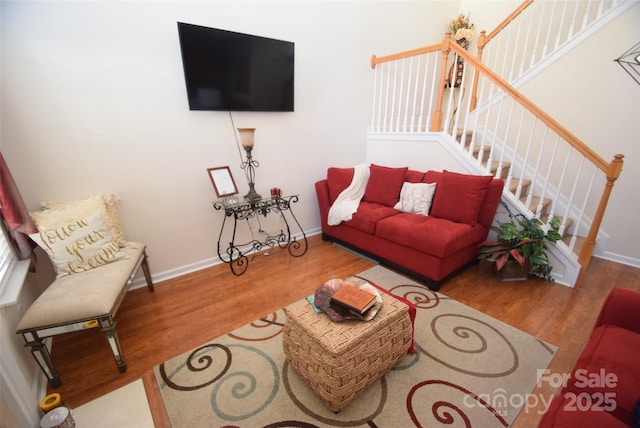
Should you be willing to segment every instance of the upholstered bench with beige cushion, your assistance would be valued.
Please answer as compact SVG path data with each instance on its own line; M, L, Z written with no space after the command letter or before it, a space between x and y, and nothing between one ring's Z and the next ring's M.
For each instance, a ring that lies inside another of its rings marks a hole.
M154 291L147 260L145 244L124 241L112 206L103 205L112 195L100 195L88 199L65 204L58 203L32 215L39 229L38 236L31 237L48 253L58 274L57 278L35 301L24 314L17 327L17 333L22 335L32 353L53 387L59 386L61 381L43 339L51 336L84 329L99 328L105 335L119 371L126 372L126 364L116 331L115 316L138 270L142 268L149 291ZM96 217L96 209L102 212Z

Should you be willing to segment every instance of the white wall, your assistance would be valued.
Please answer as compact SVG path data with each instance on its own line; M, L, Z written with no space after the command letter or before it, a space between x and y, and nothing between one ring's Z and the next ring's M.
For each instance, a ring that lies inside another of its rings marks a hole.
M17 305L0 308L0 426L9 428L16 427L37 426L40 418L37 412L39 402L46 395L46 378L41 373L30 352L30 348L25 346L22 337L15 334L16 327L23 313L23 309L29 306L42 291L35 283L27 280Z
M98 192L115 192L121 196L121 221L127 237L147 244L153 276L160 279L215 262L217 234L223 217L210 206L215 197L205 168L229 164L242 194L247 192L229 113L188 111L176 25L180 21L296 42L295 113L233 113L236 127L256 127L257 190L266 195L270 187L281 187L285 193L300 193L297 215L307 232L319 228L313 183L325 176L326 168L333 165L353 165L364 160L372 73L369 64L371 54L384 55L441 39L445 26L431 22L445 22L456 13L454 2L211 1L116 1L1 1L0 6L0 148L30 209L37 210L40 201L83 198ZM14 332L20 315L51 278L51 267L41 251L37 275L25 287L18 306L5 309L0 313L2 362L15 361L14 379L0 385L3 409L13 408L19 421L33 420L44 389L35 363ZM26 410L13 405L20 401Z
M205 171L207 167L230 165L242 194L247 191L228 113L188 111L176 27L182 21L296 42L296 111L292 113L233 113L236 127L257 127L255 156L261 165L257 172L257 191L267 194L269 187L280 186L284 192L302 194L296 211L305 230L316 230L319 226L313 183L324 176L327 166L349 166L364 161L372 82L370 54L383 55L441 41L447 22L461 11L470 12L478 30L488 28L520 2L514 1L411 1L223 1L112 2L0 1L0 147L30 209L36 210L40 201L82 198L98 192L113 191L122 196L121 219L128 238L147 243L153 275L162 277L213 261L221 215L210 207L215 196ZM574 96L558 99L555 85L540 84L540 103L560 114L580 110L577 134L606 155L620 151L628 157L605 220L605 228L612 233L610 252L637 255L640 230L623 226L632 223L640 207L638 194L639 88L612 60L640 38L629 23L638 21L637 7L608 37L596 75L591 75L591 67L581 68L590 77L577 90L588 98L567 106ZM562 76L549 76L567 90L580 83L570 63ZM22 371L28 371L24 358L34 364L27 351L9 339ZM7 336L18 318L12 308L1 319ZM24 306L34 296L22 295ZM588 59L593 51L580 54ZM6 340L0 347L6 353Z
M177 35L176 20L288 40L296 43L296 111L292 113L233 113L236 127L257 127L255 157L259 162L257 190L265 195L271 186L281 187L285 193L301 193L301 201L295 209L304 228L311 232L319 227L313 184L329 166L351 165L363 161L372 85L369 55L383 55L440 41L449 21L461 11L470 13L477 30L489 29L518 4L519 0L446 2L423 1L297 2L278 1L122 2L1 2L1 148L31 210L42 200L60 200L85 197L96 192L113 191L122 196L121 219L128 238L147 243L154 274L177 272L189 266L197 267L213 262L221 214L210 207L214 194L204 169L229 164L243 194L247 190L229 116L226 112L190 112L187 107ZM529 84L526 93L607 159L618 151L626 155L623 175L616 185L603 228L611 236L606 249L614 259L640 260L640 230L624 230L640 207L638 183L639 87L613 60L639 39L637 6L572 54L547 71L548 75Z
M176 25L180 21L287 40L296 43L295 113L233 113L236 127L257 127L254 156L260 163L256 179L258 193L267 194L270 187L281 187L286 194L300 193L297 216L307 231L319 226L313 183L324 176L328 165L352 165L363 161L372 82L370 55L391 53L441 39L445 25L428 25L432 22L444 22L457 13L454 2L332 2L246 1L156 2L2 2L2 131L1 148L30 209L37 209L39 201L81 198L99 192L112 191L122 196L121 219L127 238L147 243L152 272L156 274L213 261L222 215L210 206L215 196L205 168L229 164L242 194L247 190L228 112L194 112L188 111Z

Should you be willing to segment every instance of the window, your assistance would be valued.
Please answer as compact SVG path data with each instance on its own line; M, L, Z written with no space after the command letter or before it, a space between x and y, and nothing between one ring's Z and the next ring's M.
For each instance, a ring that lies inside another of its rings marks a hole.
M17 258L13 248L9 241L7 231L4 222L0 219L0 241L0 296L3 294L11 274L13 268L17 260Z

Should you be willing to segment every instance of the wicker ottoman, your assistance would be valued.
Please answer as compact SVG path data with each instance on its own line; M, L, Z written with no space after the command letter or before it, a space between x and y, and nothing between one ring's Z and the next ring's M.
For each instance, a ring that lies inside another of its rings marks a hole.
M344 408L370 385L380 378L401 359L405 356L410 345L412 332L411 322L407 306L401 302L383 293L383 306L373 320L368 322L351 320L338 323L334 322L325 314L317 314L305 300L285 310L287 317L285 322L283 338L283 347L285 355L294 369L308 384L331 411L338 412Z

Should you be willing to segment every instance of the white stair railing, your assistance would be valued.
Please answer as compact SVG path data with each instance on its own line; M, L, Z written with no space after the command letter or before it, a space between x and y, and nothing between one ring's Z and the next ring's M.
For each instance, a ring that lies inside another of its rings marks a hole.
M481 32L478 42L478 58L506 80L516 86L529 78L533 71L538 72L566 50L572 47L635 4L638 0L535 0L526 0L506 19L490 32Z
M380 63L374 75L374 95L370 131L378 133L428 132L428 124L432 120L435 103L435 84L441 65L441 56L438 52L432 51L427 53L403 58L396 61Z
M474 164L477 169L505 179L505 197L521 211L544 219L556 216L561 218L561 229L569 238L558 246L573 255L578 242L584 242L575 258L581 264L583 273L590 259L610 191L621 170L622 155L617 155L609 164L495 73L457 45L447 35L442 44L380 58L372 57L375 76L372 116L370 133L415 133L438 132L449 137L461 155ZM462 83L458 88L444 83L452 63L456 64L459 57L464 60ZM473 98L470 88L477 88Z

